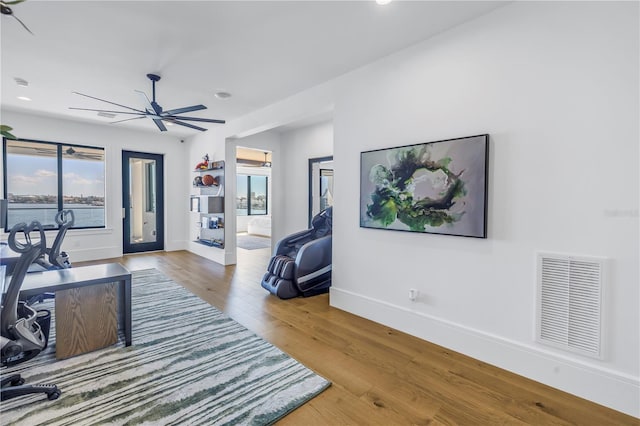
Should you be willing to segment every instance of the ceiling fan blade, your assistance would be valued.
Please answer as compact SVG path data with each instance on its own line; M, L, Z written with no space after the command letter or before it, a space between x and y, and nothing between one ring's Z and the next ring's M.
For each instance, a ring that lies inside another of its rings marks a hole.
M183 113L196 111L200 110L207 109L207 107L203 105L193 105L195 106L184 107L166 111L165 110L162 114L166 116L171 115L179 114Z
M11 13L11 17L12 16L21 24L23 28L33 35L34 35L32 31L18 18L15 14Z
M170 120L167 120L170 122L174 124L175 124L191 128L197 130L201 131L205 131L208 129L200 127L187 123L186 123L173 119Z
M178 120L195 121L202 122L215 123L224 124L226 120L210 119L194 117L174 116L163 116L163 118L167 119Z
M146 113L142 112L133 112L117 111L98 109L81 108L73 107L69 107L69 109L77 110L92 111L99 112L112 113L119 114L138 115L144 118L145 114Z
M142 115L141 116L130 118L114 121L110 122L110 124L120 123L122 122L134 120L146 118L146 116Z
M156 118L152 119L157 126L160 130L161 131L167 131L167 129L161 119L154 119Z
M140 113L145 113L145 111L142 111L134 108L119 104L109 101L95 97L77 92L72 92L72 93L86 97L97 100L114 105L134 111Z
M141 98L143 105L147 112L153 113L156 111L155 110L152 105L151 102L147 96L144 92L138 90L134 90L139 96Z
M137 93L138 93L148 113L158 115L162 112L162 108L155 102L156 101L152 102L143 91L133 90Z

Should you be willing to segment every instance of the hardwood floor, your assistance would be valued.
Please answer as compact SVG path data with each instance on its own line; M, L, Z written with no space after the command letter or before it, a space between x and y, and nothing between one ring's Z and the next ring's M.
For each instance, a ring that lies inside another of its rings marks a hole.
M239 250L237 266L225 267L185 251L140 254L82 264L120 262L131 270L156 268L231 317L332 382L330 388L280 421L279 425L484 425L507 424L552 425L640 425L640 420L573 396L387 327L330 307L327 294L284 301L268 294L259 284L269 258L269 249Z

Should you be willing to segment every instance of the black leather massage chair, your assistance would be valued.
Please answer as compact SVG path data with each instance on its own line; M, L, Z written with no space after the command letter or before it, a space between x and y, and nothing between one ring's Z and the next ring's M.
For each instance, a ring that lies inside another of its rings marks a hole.
M274 252L261 283L262 287L282 299L287 299L302 296L309 296L328 292L331 282L332 256L332 206L317 215L312 219L312 228L289 235L277 242Z

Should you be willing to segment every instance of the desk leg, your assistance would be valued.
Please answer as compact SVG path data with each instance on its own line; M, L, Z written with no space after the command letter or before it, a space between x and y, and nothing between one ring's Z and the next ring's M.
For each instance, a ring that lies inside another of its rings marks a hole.
M124 329L125 339L125 346L131 346L132 342L132 326L131 303L131 277L129 277L121 281L120 280L119 303L119 309L120 323Z

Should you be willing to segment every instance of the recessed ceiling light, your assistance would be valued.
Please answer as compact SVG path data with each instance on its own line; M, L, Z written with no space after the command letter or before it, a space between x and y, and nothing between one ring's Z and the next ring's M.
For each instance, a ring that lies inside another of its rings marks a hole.
M25 101L31 101L31 99L27 97L23 96L18 96L17 99Z
M220 92L216 92L214 95L216 98L225 100L231 97L232 95L228 92L222 91L218 91Z
M112 113L104 112L105 111L101 111L97 113L97 115L103 117L107 118L112 119L116 117L116 114Z
M18 86L23 87L27 87L29 84L29 82L19 77L15 77L14 80Z
M174 123L166 121L163 122L168 126L173 126L174 124Z
M376 0L376 3L379 5L384 5L388 4L393 0Z

